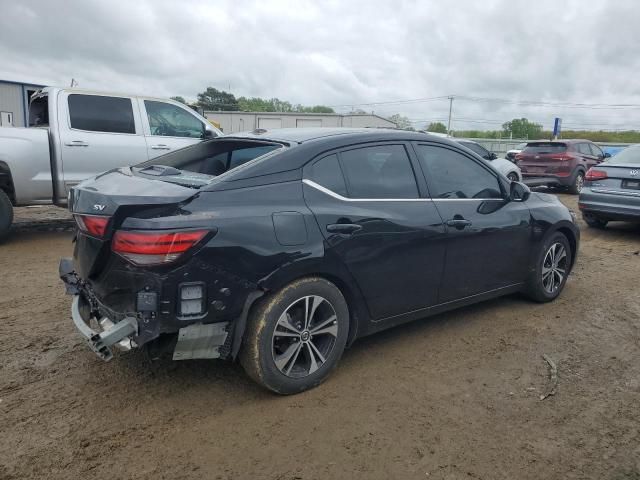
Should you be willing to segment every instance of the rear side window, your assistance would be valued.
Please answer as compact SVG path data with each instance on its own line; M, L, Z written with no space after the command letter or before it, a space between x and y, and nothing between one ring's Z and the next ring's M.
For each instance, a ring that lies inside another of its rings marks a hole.
M68 102L71 128L82 130L100 132L135 134L135 125L131 98L126 98L92 95L71 94L68 98Z
M418 191L416 181L412 167L404 146L400 145L381 145L345 151L341 153L341 164L347 183L348 196L352 198L375 199L394 198L398 199L411 198L418 198Z
M528 144L522 152L522 153L527 154L549 154L562 153L567 150L567 146L565 143L551 142L536 142L538 143Z
M497 178L491 173L476 162L458 152L445 148L426 145L418 145L417 149L420 161L429 180L429 187L432 198L451 199L481 199L502 198L501 189Z
M309 170L309 179L322 186L338 194L346 197L348 195L343 175L339 164L337 155L333 154L326 157L312 164Z

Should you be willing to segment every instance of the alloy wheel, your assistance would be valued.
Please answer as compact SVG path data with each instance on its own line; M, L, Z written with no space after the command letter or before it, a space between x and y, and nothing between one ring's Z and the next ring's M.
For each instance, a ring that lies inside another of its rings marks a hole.
M580 172L576 178L575 184L576 190L579 194L580 193L584 185L584 177Z
M272 354L274 362L279 371L288 377L297 378L302 378L314 373L322 366L333 351L338 334L338 325L336 313L332 304L326 299L320 296L314 295L303 297L295 301L282 313L277 322L272 337Z
M567 270L567 253L564 245L560 243L555 243L550 246L545 255L542 267L542 284L544 289L547 293L552 294L556 292L564 280Z

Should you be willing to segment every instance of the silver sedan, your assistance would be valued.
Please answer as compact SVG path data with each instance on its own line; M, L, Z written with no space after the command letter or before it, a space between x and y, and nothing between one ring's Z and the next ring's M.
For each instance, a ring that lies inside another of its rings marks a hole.
M584 186L579 197L579 207L586 223L591 227L604 228L609 221L615 220L640 222L640 145L634 145L625 149L607 161L593 167L586 173Z

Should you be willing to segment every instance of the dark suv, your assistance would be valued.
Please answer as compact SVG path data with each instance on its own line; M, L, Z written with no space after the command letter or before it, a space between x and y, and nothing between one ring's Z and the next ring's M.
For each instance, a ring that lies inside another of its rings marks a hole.
M576 258L579 236L572 214L554 196L531 192L524 184L508 181L481 158L453 141L420 133L374 129L304 129L260 130L209 140L136 166L110 171L73 187L69 204L78 225L73 259L62 259L59 272L73 298L72 320L98 356L108 361L112 348L146 347L153 359L166 351L175 359L211 358L234 359L238 356L247 373L259 383L278 393L294 393L317 385L334 369L345 347L358 338L411 320L521 290L537 301L551 301L561 293Z
M536 141L528 142L522 152L516 155L516 162L520 169L525 182L530 186L546 185L553 187L567 187L570 193L579 194L583 186L586 172L593 166L601 162L610 155L603 152L597 145L587 140L563 140L559 141Z

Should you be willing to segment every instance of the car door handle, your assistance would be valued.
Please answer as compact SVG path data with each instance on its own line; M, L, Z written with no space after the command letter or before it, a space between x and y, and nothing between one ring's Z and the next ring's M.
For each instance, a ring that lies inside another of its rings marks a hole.
M149 148L156 150L170 150L171 148L170 146L163 144L156 144L158 145L153 145Z
M343 223L336 224L330 224L326 226L326 230L330 233L336 233L350 235L362 229L362 225Z
M462 218L455 218L446 221L446 225L449 226L454 227L458 229L463 229L468 226L472 225L472 221Z
M90 145L86 142L77 140L76 140L69 142L65 142L66 147L67 146L74 147L74 146L81 147L87 147Z

